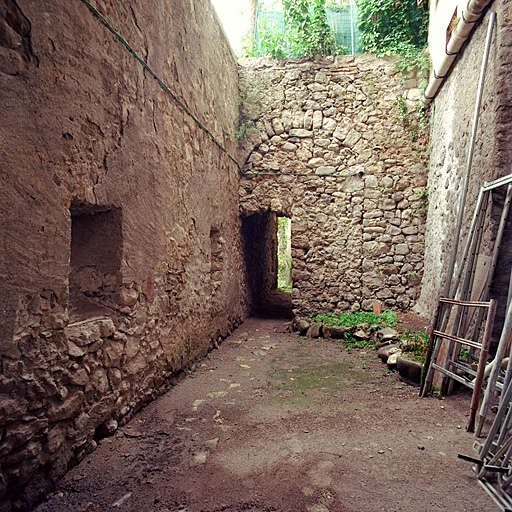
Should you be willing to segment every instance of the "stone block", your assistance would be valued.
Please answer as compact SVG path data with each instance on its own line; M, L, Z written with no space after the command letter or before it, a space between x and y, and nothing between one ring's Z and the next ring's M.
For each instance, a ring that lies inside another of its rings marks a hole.
M137 290L129 288L122 287L117 290L113 297L113 299L119 306L124 307L131 307L137 302L139 294L138 294Z
M286 151L290 151L292 152L297 150L297 145L290 142L285 142L287 143L283 144L282 149Z
M408 244L404 243L402 244L396 244L394 247L394 251L395 255L405 255L409 254L410 250Z
M292 137L305 138L309 138L313 137L313 132L309 130L297 128L295 128L290 130L290 136Z
M318 130L322 127L323 121L323 114L321 110L315 110L313 116L313 122L312 124L313 130Z
M93 320L84 321L68 325L65 331L69 341L70 341L80 348L91 344L101 339L100 328L99 323Z
M275 118L272 120L272 124L273 130L276 135L280 135L284 133L285 130L280 118Z
M337 126L337 123L335 119L324 117L322 124L322 127L324 131L330 134L332 134L335 130Z
M361 138L361 134L356 130L355 129L351 129L346 136L343 141L343 144L348 147L352 148L353 147L358 143Z
M330 175L335 173L336 172L336 168L331 166L321 166L316 169L315 174L321 176Z
M77 391L70 395L63 401L59 401L55 399L50 400L47 410L48 419L53 422L60 421L75 417L82 407L84 400L84 393L81 391Z

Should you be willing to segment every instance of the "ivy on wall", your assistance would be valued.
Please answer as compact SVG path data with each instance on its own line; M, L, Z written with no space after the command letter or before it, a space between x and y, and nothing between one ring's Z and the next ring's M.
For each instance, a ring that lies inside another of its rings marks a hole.
M358 26L362 33L361 40L365 51L375 53L380 56L387 55L406 55L417 54L426 46L428 33L428 1L419 2L415 0L358 0L361 21Z

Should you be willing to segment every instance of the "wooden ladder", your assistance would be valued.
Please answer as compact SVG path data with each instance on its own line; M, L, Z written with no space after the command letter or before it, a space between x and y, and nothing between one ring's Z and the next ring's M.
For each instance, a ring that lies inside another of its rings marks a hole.
M431 391L434 378L434 371L437 371L449 378L473 390L470 408L470 416L466 429L474 433L476 413L483 384L485 367L487 362L496 308L496 301L492 299L488 302L474 301L462 301L446 298L440 298L431 338L431 347L430 360L426 362L427 371L420 394L423 397ZM472 319L476 322L475 313L478 318L486 317L484 331L481 341L468 336L470 330L477 334L480 329L472 328ZM478 364L475 366L471 356L473 350L479 351Z

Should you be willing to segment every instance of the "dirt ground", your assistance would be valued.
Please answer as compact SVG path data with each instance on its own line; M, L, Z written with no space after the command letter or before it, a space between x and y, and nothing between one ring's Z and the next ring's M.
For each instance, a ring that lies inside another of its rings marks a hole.
M472 454L473 435L465 431L470 395L464 392L443 399L418 397L418 389L403 382L377 358L374 350L348 351L335 341L311 340L286 331L284 320L250 318L187 376L110 437L101 440L97 449L63 479L56 490L36 512L156 511L209 512L227 511L368 512L492 511L497 508L477 483L469 462L457 459L457 453Z

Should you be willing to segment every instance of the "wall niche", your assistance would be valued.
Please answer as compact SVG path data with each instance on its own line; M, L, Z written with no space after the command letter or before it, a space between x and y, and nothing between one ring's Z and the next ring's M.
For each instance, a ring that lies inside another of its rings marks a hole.
M112 295L122 282L120 269L123 249L122 220L122 211L118 208L101 208L97 206L78 205L71 208L71 252L69 281L70 303L70 316L72 320L84 320L91 317L107 313L112 309L108 307Z

